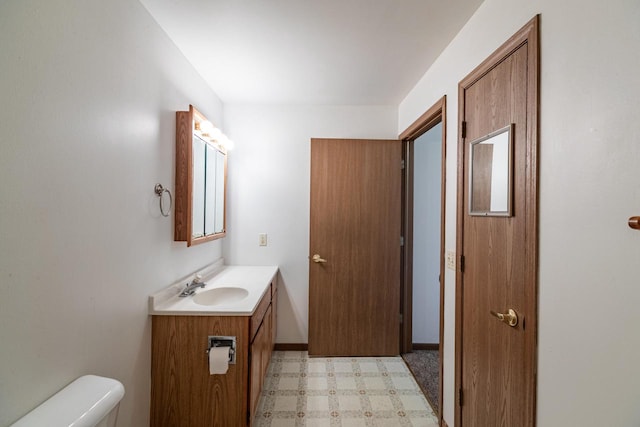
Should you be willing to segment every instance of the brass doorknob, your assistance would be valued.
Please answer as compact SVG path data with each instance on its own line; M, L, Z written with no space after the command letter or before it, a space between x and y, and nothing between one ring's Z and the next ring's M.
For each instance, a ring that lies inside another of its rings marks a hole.
M328 261L324 259L318 254L314 254L312 257L312 261L316 263L325 263Z
M490 311L491 314L496 317L501 321L508 324L509 326L514 327L516 326L518 322L518 318L517 314L513 309L509 309L507 313L499 313L494 311Z

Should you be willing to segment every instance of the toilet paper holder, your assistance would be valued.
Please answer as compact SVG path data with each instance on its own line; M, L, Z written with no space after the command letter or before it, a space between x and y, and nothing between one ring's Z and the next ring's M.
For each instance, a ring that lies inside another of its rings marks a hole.
M208 336L208 343L206 353L209 353L210 349L214 347L230 347L229 354L229 364L236 364L236 336Z

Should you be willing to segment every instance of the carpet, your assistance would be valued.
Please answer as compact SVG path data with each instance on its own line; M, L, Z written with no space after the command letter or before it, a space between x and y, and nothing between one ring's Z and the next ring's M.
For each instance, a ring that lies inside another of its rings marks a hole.
M406 353L401 355L408 366L426 397L436 413L439 413L439 354L438 350L415 350L411 353Z

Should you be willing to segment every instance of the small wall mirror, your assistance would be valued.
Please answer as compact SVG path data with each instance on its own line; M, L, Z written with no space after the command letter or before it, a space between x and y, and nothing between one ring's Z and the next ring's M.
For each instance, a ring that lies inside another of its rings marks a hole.
M226 180L227 154L225 147L217 141L213 135L215 127L191 105L188 111L177 111L176 116L176 196L174 241L186 241L188 246L224 237L226 233L225 222Z
M479 216L512 216L512 184L513 180L512 163L513 141L513 123L488 135L470 142L469 193L469 214Z

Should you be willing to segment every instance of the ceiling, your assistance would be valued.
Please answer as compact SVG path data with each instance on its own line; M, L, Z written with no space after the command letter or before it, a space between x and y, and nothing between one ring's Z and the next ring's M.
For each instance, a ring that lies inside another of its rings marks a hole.
M374 105L398 105L483 1L481 0L172 0L141 0L142 3L224 103L235 104Z

